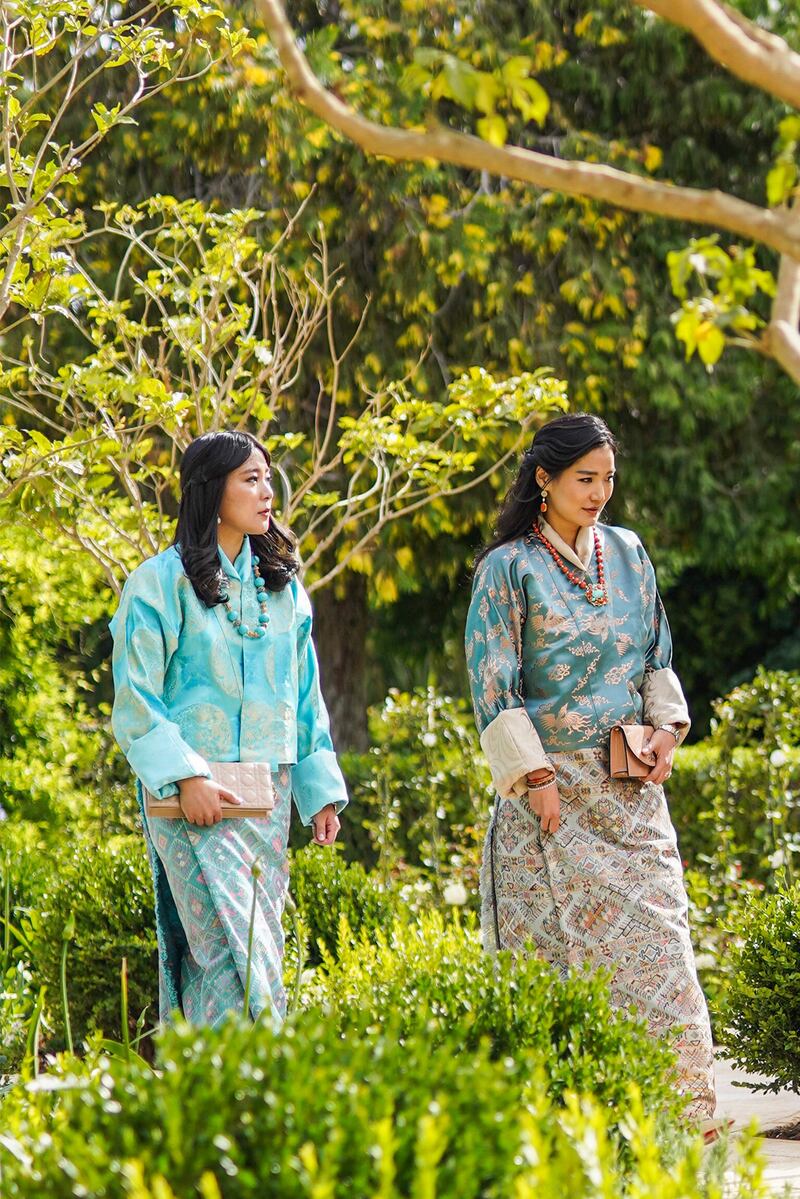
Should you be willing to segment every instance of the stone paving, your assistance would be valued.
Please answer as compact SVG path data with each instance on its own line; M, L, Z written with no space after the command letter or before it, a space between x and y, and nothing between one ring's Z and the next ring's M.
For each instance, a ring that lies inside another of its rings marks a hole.
M785 1125L800 1122L800 1095L789 1091L767 1094L732 1085L734 1081L743 1082L749 1080L766 1081L735 1069L725 1058L718 1058L715 1066L718 1102L715 1115L735 1120L732 1133L747 1126L754 1119L764 1132ZM763 1137L759 1145L766 1160L765 1179L776 1196L796 1196L800 1199L800 1140L781 1140Z

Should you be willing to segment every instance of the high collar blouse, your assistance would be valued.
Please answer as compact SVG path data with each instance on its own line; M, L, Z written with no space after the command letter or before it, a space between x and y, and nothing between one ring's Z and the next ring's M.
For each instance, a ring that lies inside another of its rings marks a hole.
M296 577L280 592L267 591L267 634L260 640L239 635L221 604L208 608L196 594L174 546L136 567L128 578L110 627L114 641L112 662L115 688L111 727L141 785L160 797L177 793L177 780L194 776L210 777L209 762L240 761L292 766L292 795L304 823L329 802L339 810L347 803L346 787L331 742L328 715L321 692L317 660L311 636L312 614L308 596ZM234 564L220 547L219 556L231 608L250 629L258 627L259 609L249 540L246 536Z
M680 684L672 669L672 642L664 609L657 592L654 569L638 537L626 528L598 526L609 602L602 606L590 605L584 592L567 578L545 546L532 536L508 542L488 552L476 571L466 629L466 656L476 722L499 794L516 793L524 784L524 773L548 767L548 754L603 747L614 723L676 723L682 737L689 728L689 716ZM544 522L541 528L561 556L589 582L598 580L592 530L582 530L574 551Z

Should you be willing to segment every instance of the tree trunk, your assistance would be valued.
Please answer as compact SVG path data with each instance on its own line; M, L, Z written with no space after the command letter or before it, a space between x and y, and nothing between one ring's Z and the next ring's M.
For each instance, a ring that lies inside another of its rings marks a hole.
M323 694L330 714L333 740L337 751L350 749L364 752L369 744L366 707L366 642L368 622L367 590L365 577L346 571L338 583L321 589L312 596L314 611L314 639L319 659Z

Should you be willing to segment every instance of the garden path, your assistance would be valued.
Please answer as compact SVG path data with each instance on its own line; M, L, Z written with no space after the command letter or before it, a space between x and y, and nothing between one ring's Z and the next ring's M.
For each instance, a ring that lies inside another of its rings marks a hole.
M762 1131L800 1122L800 1096L790 1091L768 1094L733 1085L734 1081L767 1081L759 1076L753 1076L737 1069L726 1059L718 1058L716 1062L717 1102L716 1116L735 1120L733 1131L744 1128L752 1120L756 1121ZM766 1161L765 1178L775 1196L792 1195L800 1198L800 1140L782 1140L763 1137L759 1145Z

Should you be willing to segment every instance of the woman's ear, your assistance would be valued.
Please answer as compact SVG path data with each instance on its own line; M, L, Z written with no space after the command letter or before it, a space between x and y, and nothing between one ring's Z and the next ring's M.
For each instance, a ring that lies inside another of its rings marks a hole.
M537 467L535 473L535 481L540 490L549 484L549 479L545 471L541 467Z

